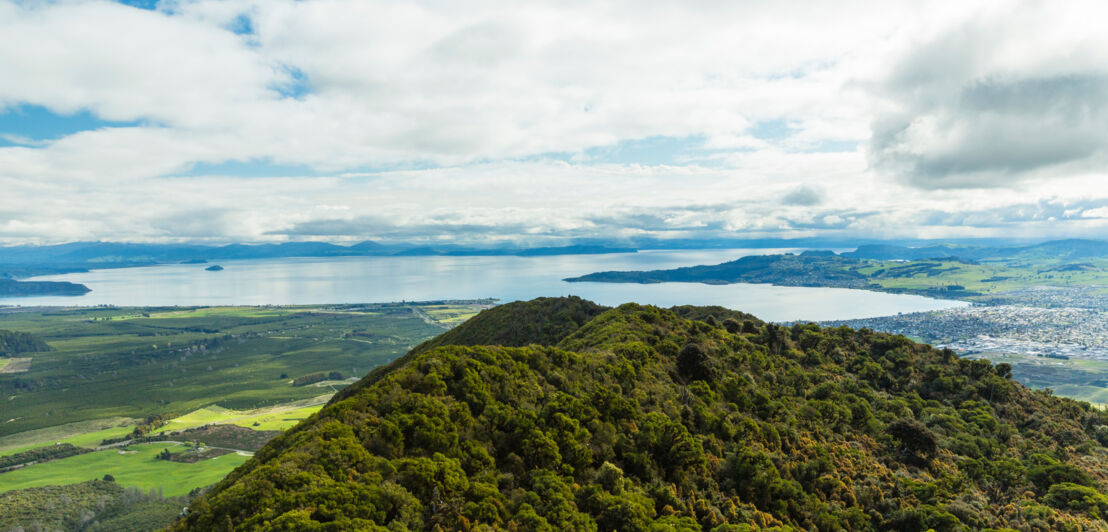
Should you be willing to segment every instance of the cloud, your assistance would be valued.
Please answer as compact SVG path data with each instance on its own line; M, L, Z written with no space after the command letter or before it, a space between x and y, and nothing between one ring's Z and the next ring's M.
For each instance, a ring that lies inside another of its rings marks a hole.
M0 243L83 239L241 241L392 239L547 239L642 235L671 236L986 236L1015 229L1041 235L1096 230L1108 223L1101 212L1105 157L1108 48L1100 32L1100 3L850 1L832 4L791 1L760 3L622 1L600 3L398 2L379 0L161 0L155 9L138 9L106 0L0 1L0 113L35 105L89 127L38 136L4 130L0 149Z
M1101 166L1105 161L1108 130L1108 46L1099 27L1073 18L1097 11L1098 5L1078 2L1064 7L1041 2L1020 2L984 12L909 50L876 88L877 99L884 107L874 118L869 158L876 168L921 188L1005 187L1022 180Z
M819 205L822 201L823 195L821 191L815 188L808 186L800 186L787 193L782 199L782 203L786 205L809 206Z

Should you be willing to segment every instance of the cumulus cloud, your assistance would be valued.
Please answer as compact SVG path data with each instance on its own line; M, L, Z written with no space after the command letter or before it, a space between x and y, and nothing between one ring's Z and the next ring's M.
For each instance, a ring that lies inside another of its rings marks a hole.
M85 240L523 239L625 235L736 236L985 236L1023 226L1041 234L1102 228L1101 194L1107 129L1108 54L1097 3L886 1L736 3L604 2L398 2L379 0L163 0L151 11L104 0L0 1L0 114L25 106L40 106L60 115L84 111L104 122L98 127L46 139L0 128L0 242ZM1063 216L1021 216L1022 208L1043 203L1065 205ZM305 169L301 177L267 177L265 167ZM235 164L260 169L250 175L218 175Z
M809 206L815 206L822 202L823 195L820 190L810 186L802 185L788 192L782 199L782 203L786 205Z
M876 91L883 108L874 117L870 159L877 167L916 186L927 188L988 187L1008 186L1019 180L1104 165L1108 132L1108 40L1104 40L1102 28L1087 18L1102 10L1100 3L1076 2L1061 6L1044 2L1003 3L912 47L892 68Z

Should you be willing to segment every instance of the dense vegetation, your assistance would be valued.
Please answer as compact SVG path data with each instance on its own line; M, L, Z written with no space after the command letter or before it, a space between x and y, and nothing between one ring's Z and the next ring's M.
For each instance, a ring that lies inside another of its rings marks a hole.
M456 329L457 346L436 342L347 390L319 413L273 441L193 505L174 530L573 530L739 531L756 528L840 530L958 530L996 528L1043 531L1105 529L1108 416L1089 405L1032 391L1010 380L1010 367L966 359L899 337L862 330L766 324L740 313L625 305L600 314L561 337L535 337L526 347L489 346L515 314L541 319L554 302L504 304ZM580 301L564 300L562 305L579 309Z
M24 353L47 351L51 350L50 346L43 340L35 335L24 332L11 331L7 330L0 330L0 356L13 356Z
M145 532L169 525L188 502L189 497L165 498L155 492L145 493L133 488L126 489L109 480L93 480L77 484L34 488L0 493L0 530L7 532L14 530L61 530L87 532Z

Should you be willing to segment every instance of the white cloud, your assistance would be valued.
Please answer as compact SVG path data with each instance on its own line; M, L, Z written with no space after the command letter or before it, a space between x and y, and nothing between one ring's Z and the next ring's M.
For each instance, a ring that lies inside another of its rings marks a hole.
M14 130L1 133L23 145L0 147L0 240L145 239L279 239L342 226L338 239L469 230L497 236L663 231L748 232L800 235L821 231L871 235L984 234L997 228L919 227L927 212L986 211L1048 198L1071 203L1097 195L1107 101L1101 97L1108 47L1097 26L1098 3L1047 4L985 0L963 3L874 1L674 4L665 2L388 2L373 0L172 0L154 12L96 0L33 3L0 0L0 106L42 105L60 114L86 110L105 120L139 122L135 127L104 127L42 143ZM675 149L696 148L664 166L617 165L583 156L585 150L646 138L672 138ZM270 179L178 177L198 163L257 162L310 167L310 173L347 176ZM757 138L759 123L788 123L784 138ZM782 201L799 190L821 191L818 201ZM254 32L244 36L231 32L244 16ZM948 187L1005 186L990 193ZM427 169L382 173L372 169L395 167ZM574 164L557 162L552 154L567 154Z

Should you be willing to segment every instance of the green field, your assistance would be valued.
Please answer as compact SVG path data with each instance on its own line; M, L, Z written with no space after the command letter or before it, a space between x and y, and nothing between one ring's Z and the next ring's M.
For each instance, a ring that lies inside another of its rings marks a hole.
M246 461L247 457L233 453L191 464L159 460L154 457L163 449L180 450L184 446L174 443L155 443L129 446L126 451L113 449L95 452L31 466L0 474L0 492L31 487L71 484L101 478L106 474L114 476L118 484L127 487L136 487L145 491L153 489L162 491L165 496L183 495L196 488L206 486L219 481L234 468Z
M0 455L12 454L25 450L55 443L70 443L77 446L86 447L95 447L104 439L122 436L131 432L134 425L142 420L132 418L121 417L77 422L28 431L0 438Z
M232 424L258 431L286 430L319 410L337 389L481 310L485 305L409 304L273 307L0 309L0 328L39 335L54 350L20 355L33 358L29 372L0 375L0 456L60 443L93 449L107 439L125 439L149 415L170 416L167 422L150 433L155 435L213 424ZM0 473L0 492L50 485L68 485L112 475L120 486L159 491L168 496L180 495L214 483L249 458L233 453L189 464L153 458L164 448L178 449L180 443L162 442L132 445L73 456ZM341 372L345 380L330 380L303 386L292 386L295 378L320 372Z
M44 338L54 351L32 354L31 370L20 374L0 374L0 398L3 402L0 426L0 450L14 445L7 437L32 430L86 421L121 417L141 418L154 414L178 416L214 405L233 410L250 410L306 400L335 391L331 386L291 386L291 379L317 372L337 371L348 377L356 377L403 354L414 345L443 331L448 325L437 323L432 314L451 320L473 313L472 309L437 305L427 314L411 305L367 305L328 307L121 308L6 310L0 312L0 328L32 333Z
M972 354L966 357L987 359L994 363L1009 363L1012 367L1013 378L1025 385L1034 388L1049 388L1057 395L1076 399L1100 405L1108 403L1108 361L1087 359L1062 359L1015 353L984 352Z
M171 420L164 426L154 431L155 434L171 431L177 431L212 424L232 424L261 431L272 430L285 430L319 410L332 395L325 395L310 400L291 403L274 407L240 411L214 406L202 408Z
M1064 263L1055 260L1041 259L1033 263L987 262L974 263L951 260L920 260L908 262L866 260L864 265L852 269L873 278L874 283L887 290L921 291L941 290L952 285L963 286L965 291L983 294L996 294L1034 286L1108 286L1108 259L1087 259L1074 269L1068 269Z

